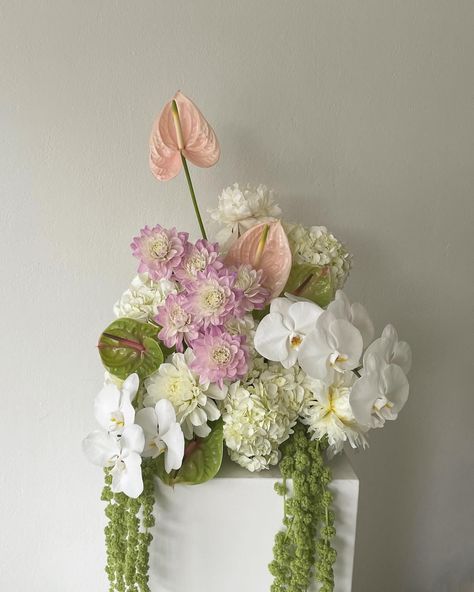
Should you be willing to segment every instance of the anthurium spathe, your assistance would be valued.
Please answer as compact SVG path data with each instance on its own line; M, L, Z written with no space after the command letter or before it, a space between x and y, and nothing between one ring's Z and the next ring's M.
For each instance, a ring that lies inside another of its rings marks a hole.
M179 90L165 106L153 126L150 139L150 168L155 177L161 181L168 180L176 176L183 166L181 155L198 167L210 167L218 161L220 154L219 142L212 128L194 103ZM173 101L177 107L178 115L174 109Z
M83 450L90 461L99 466L110 469L112 480L111 488L113 492L118 493L122 492L132 498L136 498L143 492L143 482L141 468L141 455L145 442L145 437L141 426L134 424L124 428L120 437L114 435L105 431L98 430L91 433L83 440Z
M280 295L287 281L291 269L292 257L288 240L285 232L279 220L256 225L248 230L233 244L228 253L225 260L226 265L238 267L242 264L247 264L257 270L262 270L262 285L270 291L270 297L273 298Z
M314 330L305 339L301 346L301 350L298 355L298 360L302 368L310 377L324 380L331 369L341 372L354 369L358 366L363 350L363 339L359 330L347 320L338 318L326 310L318 319Z
M395 364L387 364L381 357L369 353L364 360L364 375L354 383L350 396L350 404L356 419L360 424L371 428L382 427L386 420L395 420L406 402L409 394L409 386L408 381L401 367Z
M287 298L277 298L272 301L269 314L263 318L257 329L254 340L255 349L266 359L281 363L284 368L289 368L296 363L305 340L310 333L315 330L317 320L325 312L320 307L310 301L294 301Z
M139 376L135 373L127 377L120 389L116 384L109 381L105 384L103 388L96 397L94 405L95 417L100 426L109 432L120 435L125 427L134 424L135 412L132 402L136 395L139 385Z
M141 426L145 435L145 444L143 456L155 458L164 453L164 463L166 472L169 473L180 468L183 460L185 442L183 433L180 425L176 420L176 416L174 408L171 402L167 399L160 399L154 407L147 407L142 409L137 412L136 419L137 424Z

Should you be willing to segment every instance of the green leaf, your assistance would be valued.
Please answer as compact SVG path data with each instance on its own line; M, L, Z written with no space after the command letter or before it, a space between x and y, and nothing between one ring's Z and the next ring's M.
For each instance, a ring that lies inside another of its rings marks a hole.
M187 443L185 451L185 457L182 467L177 471L172 471L169 475L164 468L164 455L158 457L156 465L158 475L165 484L172 485L180 483L185 484L198 484L203 483L213 478L219 470L222 462L223 452L223 423L221 418L213 423L211 433L205 438L199 438Z
M327 306L334 298L335 291L334 287L334 283L329 267L316 266L311 264L298 264L294 263L289 278L284 291L311 300L322 307Z
M142 380L157 370L163 361L163 354L157 339L157 327L128 318L120 318L113 322L101 335L98 346L102 362L107 370L119 378L124 379L131 374L136 372Z

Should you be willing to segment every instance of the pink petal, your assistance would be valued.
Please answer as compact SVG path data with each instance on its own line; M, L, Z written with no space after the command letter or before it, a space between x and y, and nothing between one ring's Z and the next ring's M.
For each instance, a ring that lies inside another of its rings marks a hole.
M278 296L282 291L288 279L292 263L291 251L286 234L279 221L256 225L249 229L233 244L226 257L225 264L237 266L244 263L249 264L257 270L262 270L262 285L271 291L271 298ZM257 262L257 250L264 228L268 225L269 229L265 247L259 260Z
M220 155L220 148L216 135L211 127L194 103L179 91L173 96L178 108L184 143L183 155L191 162L197 166L204 167L210 167L216 163ZM170 101L165 106L153 126L150 139L150 167L153 174L160 180L168 180L177 175L182 165L177 140L175 125L172 114Z

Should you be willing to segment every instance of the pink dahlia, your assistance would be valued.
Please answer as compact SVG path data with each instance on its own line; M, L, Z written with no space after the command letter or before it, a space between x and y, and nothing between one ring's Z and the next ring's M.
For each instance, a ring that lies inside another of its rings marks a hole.
M199 336L198 331L191 314L185 310L184 304L187 300L186 295L182 293L176 294L173 293L168 295L163 306L160 307L158 313L155 317L155 321L162 327L157 337L163 342L166 347L176 347L176 351L183 352L183 339L189 344Z
M221 389L225 378L234 381L244 377L248 370L248 360L249 354L245 337L241 335L230 335L221 327L211 327L208 332L194 341L192 347L195 358L190 366L200 377L201 382L209 381L218 384Z
M139 273L148 272L152 280L158 280L164 278L169 279L173 271L180 263L183 256L188 237L188 233L182 232L177 232L175 228L168 230L158 225L151 229L147 226L140 231L140 236L134 238L131 244L133 255L141 261L138 269Z
M250 264L242 264L237 269L237 273L234 287L242 291L241 306L244 311L247 312L257 309L263 309L270 299L270 291L261 284L263 271L259 270L255 270Z
M225 268L218 272L212 267L203 272L198 272L196 280L186 285L188 299L185 305L186 309L204 329L212 325L215 326L224 324L229 318L242 316L243 313L240 306L242 292L234 287L236 277L236 273L231 273Z
M178 267L174 270L174 274L177 280L183 283L196 280L198 273L206 271L209 267L219 271L223 266L223 262L219 257L218 244L210 242L204 239L200 239L194 244L188 243L185 248L184 254Z

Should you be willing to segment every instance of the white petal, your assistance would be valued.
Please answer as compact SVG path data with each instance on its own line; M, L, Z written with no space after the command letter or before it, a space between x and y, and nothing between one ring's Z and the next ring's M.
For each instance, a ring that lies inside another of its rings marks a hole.
M295 332L306 335L315 329L317 320L324 311L320 307L313 303L305 302L298 302L293 304L292 304L288 311L288 316L293 320Z
M206 414L209 421L214 421L220 418L220 412L218 408L213 400L208 398L206 402L206 404L203 408Z
M408 343L403 341L399 341L395 346L392 358L392 363L400 366L404 373L408 374L411 368L412 360L412 354L411 349Z
M111 414L114 412L119 410L121 393L117 386L108 382L97 395L94 402L94 411L95 417L100 426L107 430L109 430L111 426Z
M139 387L139 379L138 374L134 373L134 374L129 375L123 384L122 391L127 393L131 402L135 397Z
M126 468L116 474L117 478L112 480L116 491L121 491L129 497L136 498L143 492L143 484L141 466L142 459L138 453L131 453L123 459Z
M196 436L203 438L207 437L210 433L211 429L207 423L204 424L200 426L194 426L193 430ZM187 439L192 439L192 434L191 436Z
M333 338L329 340L330 347L334 342L335 350L347 358L347 361L341 362L341 367L345 369L351 369L356 367L359 363L363 348L363 341L360 332L349 321L342 319L336 319L330 325L329 332L329 336Z
M206 392L206 395L216 400L224 400L227 395L228 391L228 387L225 385L221 389L217 384L211 383L208 388Z
M270 313L278 313L282 315L282 317L286 317L289 309L293 302L287 298L280 297L272 300L270 307Z
M135 410L132 404L127 396L124 398L123 396L121 402L120 409L123 415L124 426L132 425L135 421Z
M254 345L256 350L264 357L273 361L281 361L287 358L288 352L288 342L289 332L283 323L283 317L278 313L271 313L264 317L257 328L254 339Z
M162 439L167 447L165 454L165 469L168 474L173 469L177 470L181 467L184 454L184 448L185 444L184 437L181 427L178 423L174 423L163 436Z
M364 347L366 347L373 339L375 331L374 326L365 308L362 304L358 303L354 303L351 308L352 317L351 321L354 326L359 330L361 334L363 339Z
M141 426L145 435L146 439L152 439L156 437L158 433L157 427L158 419L154 409L151 407L145 407L137 412L135 420L137 425Z
M90 462L102 467L110 466L111 460L120 453L120 446L116 438L104 431L98 430L91 433L83 440L82 444L83 450Z
M124 429L120 440L122 448L122 450L126 450L140 454L143 450L145 442L145 438L143 430L139 425L134 424L130 426L128 426Z
M374 403L380 394L377 385L377 376L363 376L356 381L353 386L350 395L350 403L355 419L363 426L372 426L372 411Z
M332 352L327 343L326 337L325 333L317 329L305 337L298 353L298 360L301 367L310 377L318 379L324 379L328 373L328 359Z
M173 406L171 402L167 399L160 399L156 404L155 409L156 415L158 422L158 433L161 439L162 434L166 433L172 424L176 422L176 414Z
M382 381L384 385L384 393L387 398L393 405L393 410L397 415L405 404L408 398L409 392L409 386L408 381L402 369L398 365L391 364L384 369L382 377Z
M337 290L336 292L335 299L328 305L327 310L333 314L337 318L351 320L351 312L350 301L342 290Z

